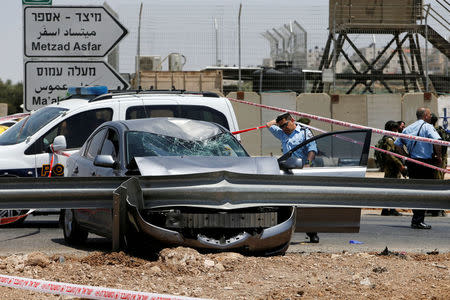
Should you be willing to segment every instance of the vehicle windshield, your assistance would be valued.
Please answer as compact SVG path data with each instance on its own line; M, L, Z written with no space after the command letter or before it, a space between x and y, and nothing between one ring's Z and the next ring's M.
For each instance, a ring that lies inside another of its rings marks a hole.
M186 140L175 137L156 134L147 132L137 131L130 131L126 133L127 155L127 165L131 162L134 157L157 156L224 156L245 157L249 156L244 149L236 139L229 132L224 132L209 138L201 140Z
M31 136L51 121L60 115L63 111L67 111L68 109L57 107L45 107L38 110L22 120L11 127L0 136L0 145L10 145L17 144L22 142L29 136Z

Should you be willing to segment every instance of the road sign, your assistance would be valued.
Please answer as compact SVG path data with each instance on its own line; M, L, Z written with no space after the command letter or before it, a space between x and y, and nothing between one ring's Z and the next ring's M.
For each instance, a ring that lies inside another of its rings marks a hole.
M25 63L25 95L24 102L25 110L29 111L37 109L50 104L55 103L65 97L69 86L105 85L110 89L127 89L129 86L127 82L121 78L121 76L104 61L29 61Z
M115 46L128 32L110 12L101 6L28 6L24 8L24 54L28 57L102 57L108 54Z
M22 0L23 5L50 5L52 4L52 0Z

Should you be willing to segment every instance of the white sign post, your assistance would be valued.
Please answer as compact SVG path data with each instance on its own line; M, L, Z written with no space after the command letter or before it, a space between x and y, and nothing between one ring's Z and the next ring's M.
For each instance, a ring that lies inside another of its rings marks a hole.
M29 6L24 8L24 46L25 56L30 57L103 57L108 54L121 39L127 34L127 30L123 27L115 17L103 7L59 6Z
M26 83L25 92L25 109L29 111L57 102L66 96L69 82L71 86L104 85L111 89L126 89L129 87L127 82L121 78L121 76L104 61L29 61L25 63L25 79Z

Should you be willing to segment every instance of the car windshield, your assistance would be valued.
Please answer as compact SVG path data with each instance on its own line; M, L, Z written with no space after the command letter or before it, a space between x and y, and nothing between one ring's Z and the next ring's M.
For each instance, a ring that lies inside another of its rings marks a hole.
M223 156L246 157L249 156L244 149L236 139L229 132L224 132L209 138L201 140L187 140L174 137L139 131L130 131L126 133L127 157L127 165L131 162L134 157L157 156Z
M51 121L60 115L63 111L67 111L67 109L58 107L45 107L38 110L14 125L6 131L0 136L0 145L10 145L17 144L22 142L29 136L31 136Z

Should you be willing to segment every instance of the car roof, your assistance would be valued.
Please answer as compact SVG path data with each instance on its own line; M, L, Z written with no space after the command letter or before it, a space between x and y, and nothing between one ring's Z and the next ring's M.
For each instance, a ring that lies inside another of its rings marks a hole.
M140 131L163 135L179 138L185 140L201 140L209 138L219 134L225 131L220 125L214 123L189 119L168 117L160 117L158 118L154 118L131 120L113 121L105 123L105 126L119 123L125 126L128 131Z

